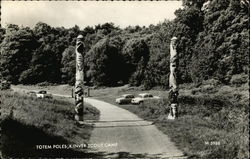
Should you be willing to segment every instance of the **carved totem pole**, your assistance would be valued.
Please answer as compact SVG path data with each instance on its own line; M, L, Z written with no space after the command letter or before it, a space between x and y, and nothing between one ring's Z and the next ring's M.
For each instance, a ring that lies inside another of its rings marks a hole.
M177 71L178 59L177 55L176 44L177 39L178 38L174 37L171 39L170 48L170 69L169 86L170 87L169 96L170 112L168 116L168 119L173 119L177 118L178 114L178 100L177 102L178 96L178 92L177 75Z
M83 54L84 48L83 41L83 37L84 36L80 35L77 37L76 46L76 67L75 84L75 112L76 112L75 116L75 120L76 120L79 122L83 122L84 101L84 73Z

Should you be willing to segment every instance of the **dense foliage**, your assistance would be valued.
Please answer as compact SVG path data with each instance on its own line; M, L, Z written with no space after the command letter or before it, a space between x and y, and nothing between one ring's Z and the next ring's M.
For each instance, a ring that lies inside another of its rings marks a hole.
M183 0L183 8L176 11L176 18L172 21L165 21L148 27L130 26L124 29L117 27L112 23L107 23L93 27L87 26L82 30L77 26L67 29L62 27L58 28L51 27L47 24L40 22L32 29L11 24L4 28L0 28L0 78L4 78L14 83L33 84L42 82L74 84L75 62L75 44L77 35L81 34L84 36L85 78L86 83L90 85L96 85L113 86L127 83L138 86L142 85L146 88L160 86L165 88L168 86L169 66L169 49L170 39L175 35L178 39L179 67L179 83L184 83L191 82L198 83L208 79L216 79L223 83L228 84L234 74L248 73L249 35L248 25L249 1L245 0L240 1L236 0L212 0L204 10L204 6L205 0L193 1L195 0Z

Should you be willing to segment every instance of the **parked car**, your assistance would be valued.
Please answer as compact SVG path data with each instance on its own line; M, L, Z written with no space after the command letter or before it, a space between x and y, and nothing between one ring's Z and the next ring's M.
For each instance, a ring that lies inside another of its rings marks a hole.
M36 92L32 91L28 91L30 92L27 92L27 95L31 97L36 97Z
M153 94L147 93L142 93L140 94L139 95L139 96L135 98L134 97L131 101L132 104L141 104L146 100L158 99L161 97L155 96L151 95Z
M121 104L126 104L131 103L131 101L134 97L134 95L130 94L124 94L124 96L123 94L121 98L117 98L115 101L116 103Z
M46 98L51 99L52 98L52 94L48 94L47 91L43 90L42 90L37 93L36 94L37 98Z

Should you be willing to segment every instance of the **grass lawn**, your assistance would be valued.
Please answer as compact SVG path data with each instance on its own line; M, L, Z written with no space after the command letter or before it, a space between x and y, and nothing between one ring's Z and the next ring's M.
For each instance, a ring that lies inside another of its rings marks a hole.
M89 138L93 127L90 125L77 126L73 120L74 112L74 106L73 99L68 98L39 99L16 93L9 91L0 91L1 111L1 125L2 131L1 142L2 144L1 149L3 158L38 157L90 157L94 157L98 155L87 153L87 150L84 144L88 143ZM95 108L86 104L86 110L85 119L98 120L99 116L99 111ZM49 147L40 149L36 146L45 145ZM68 148L59 148L66 145ZM55 148L49 148L50 146L55 146Z
M226 86L220 85L216 86L211 84L205 84L198 87L194 87L190 85L180 85L179 108L180 117L176 120L172 121L166 119L169 110L168 106L167 91L159 90L155 90L143 91L138 88L125 86L121 87L107 88L97 89L91 90L91 96L118 106L128 110L136 114L143 119L154 121L159 130L160 130L169 136L184 153L191 158L220 158L233 159L237 158L242 159L249 158L248 145L248 134L249 130L248 126L248 109L249 97L247 84L240 86ZM136 95L142 92L149 92L162 98L161 100L144 102L144 105L135 105L129 104L123 105L119 105L114 102L114 100L124 94L130 93Z

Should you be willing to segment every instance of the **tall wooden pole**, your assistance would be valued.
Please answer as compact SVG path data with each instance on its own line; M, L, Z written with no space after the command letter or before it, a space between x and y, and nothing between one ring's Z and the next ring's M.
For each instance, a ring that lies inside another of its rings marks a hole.
M170 69L169 86L170 87L169 96L170 112L168 116L168 119L173 119L177 118L178 114L178 91L177 76L178 58L178 56L176 48L176 43L177 39L178 38L174 37L171 39L170 48Z
M84 48L83 43L83 37L84 36L80 35L77 37L76 46L76 67L75 84L75 113L76 111L75 119L79 122L83 121L85 119L83 118L84 112L84 72L83 55Z

